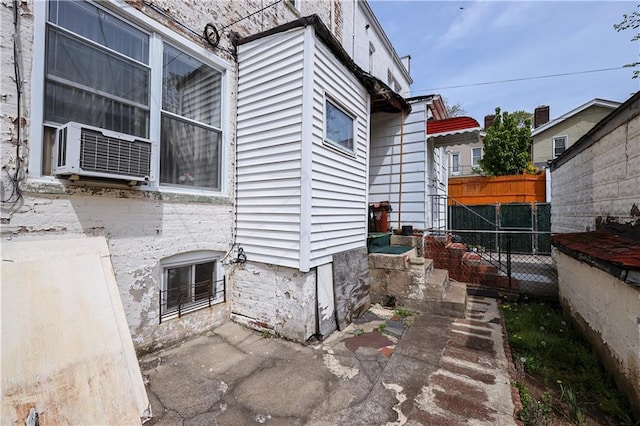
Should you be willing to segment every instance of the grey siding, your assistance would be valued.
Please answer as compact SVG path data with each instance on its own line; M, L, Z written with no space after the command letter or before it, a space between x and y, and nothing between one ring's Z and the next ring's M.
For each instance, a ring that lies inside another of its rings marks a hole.
M300 255L301 191L301 151L303 86L304 30L300 28L238 46L239 81L238 92L237 157L237 241L242 246L250 260L298 268Z

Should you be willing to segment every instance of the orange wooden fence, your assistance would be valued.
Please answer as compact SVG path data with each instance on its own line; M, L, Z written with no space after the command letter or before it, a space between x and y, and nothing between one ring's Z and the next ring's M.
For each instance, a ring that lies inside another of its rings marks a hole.
M477 205L499 203L530 202L545 202L545 171L532 175L528 174L492 177L477 176L469 177L449 177L448 187L449 205L453 204L457 201L465 205Z

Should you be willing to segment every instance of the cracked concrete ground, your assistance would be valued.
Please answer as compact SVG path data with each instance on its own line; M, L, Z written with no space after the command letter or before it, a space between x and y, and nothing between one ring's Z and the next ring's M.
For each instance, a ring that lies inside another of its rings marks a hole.
M470 297L467 308L467 320L427 314L419 315L399 339L378 331L379 325L392 317L392 311L374 307L362 319L318 344L305 346L276 338L268 338L234 323L228 323L206 334L185 342L179 346L154 353L141 360L154 417L149 424L168 425L242 425L259 423L324 425L429 424L455 425L462 424L515 424L498 310L495 300Z

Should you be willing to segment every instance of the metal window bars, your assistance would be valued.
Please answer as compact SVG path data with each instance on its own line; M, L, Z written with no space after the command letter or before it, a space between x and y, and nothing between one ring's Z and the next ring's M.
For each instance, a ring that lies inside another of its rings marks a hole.
M187 283L164 290L159 290L159 296L160 324L164 320L176 317L180 317L185 314L201 309L213 306L214 304L226 302L226 276L223 279L218 281L208 280L195 283Z

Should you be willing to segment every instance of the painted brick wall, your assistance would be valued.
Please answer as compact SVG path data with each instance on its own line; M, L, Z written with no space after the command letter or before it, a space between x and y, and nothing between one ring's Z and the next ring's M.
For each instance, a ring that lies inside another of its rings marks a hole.
M316 333L316 273L314 269L307 273L301 272L295 269L248 261L246 264L238 266L233 270L231 277L234 284L230 293L232 316L234 320L260 330L267 330L296 341L303 342Z
M158 301L161 277L160 258L196 250L212 250L224 255L231 247L233 240L233 207L235 118L233 112L225 143L229 145L226 169L227 193L220 196L209 196L61 185L54 179L30 180L22 183L24 198L18 203L4 203L2 211L2 242L26 239L42 239L74 237L81 235L103 235L107 238L120 293L136 348L140 352L151 350L220 324L229 317L229 303L159 324ZM12 175L16 164L17 97L13 74L13 1L0 4L0 45L2 109L0 115L1 152L4 169ZM200 31L208 21L221 28L264 7L264 2L253 0L238 2L182 2L153 0L155 5L193 29ZM245 36L296 19L300 14L285 1L222 31L221 49L210 50L212 54L231 63L227 104L230 111L235 111L237 77L232 55L224 49L231 49L229 33L232 29ZM21 154L23 165L21 177L25 176L29 166L31 81L34 31L34 0L19 2L20 21L19 40L22 51L22 72L23 80ZM202 40L152 10L140 1L130 0L129 4L154 20L204 47ZM3 199L12 191L6 173L2 173ZM309 3L309 8L324 9L324 2Z
M640 118L636 105L635 113L629 113L623 118L610 122L607 128L600 132L594 134L595 143L576 155L564 164L552 171L552 232L582 232L596 229L596 220L609 218L616 221L626 223L639 220L636 211L640 196Z

